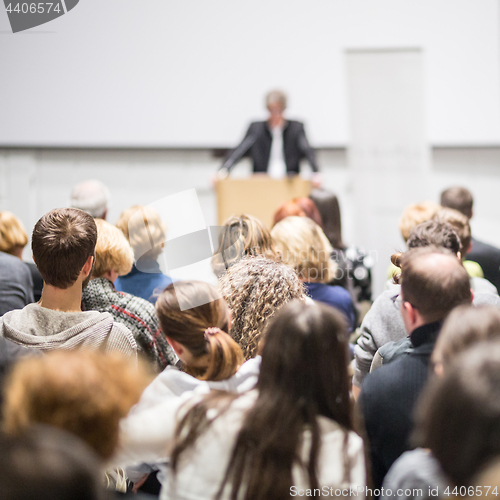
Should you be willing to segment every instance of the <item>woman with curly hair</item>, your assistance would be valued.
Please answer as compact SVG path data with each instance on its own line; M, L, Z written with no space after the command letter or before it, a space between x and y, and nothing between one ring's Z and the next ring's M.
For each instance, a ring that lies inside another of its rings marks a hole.
M220 277L233 265L246 256L253 256L262 255L268 258L275 259L277 258L276 252L272 238L267 228L263 225L261 221L254 216L243 214L243 215L230 217L224 224L218 238L219 246L212 259L212 268L216 276Z
M286 264L258 257L244 259L232 266L220 280L219 287L222 295L228 303L232 313L232 326L230 330L231 337L241 346L246 359L254 357L257 353L257 348L266 322L283 306L294 299L305 300L304 288L296 272Z

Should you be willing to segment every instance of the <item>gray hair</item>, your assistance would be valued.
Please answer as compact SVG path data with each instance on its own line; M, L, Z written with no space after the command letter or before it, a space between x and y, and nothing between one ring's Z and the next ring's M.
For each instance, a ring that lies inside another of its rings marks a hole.
M71 207L85 211L95 218L104 218L107 212L110 200L110 193L108 188L101 182L97 180L88 180L76 185L71 192Z
M266 107L267 107L271 104L277 103L281 104L282 108L286 110L287 104L287 97L285 93L283 91L279 90L272 90L266 94L266 100L265 98Z

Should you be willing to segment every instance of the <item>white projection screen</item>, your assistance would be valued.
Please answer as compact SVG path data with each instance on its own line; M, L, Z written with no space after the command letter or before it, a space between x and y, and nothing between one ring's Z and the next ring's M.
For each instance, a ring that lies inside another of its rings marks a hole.
M283 88L289 96L288 116L303 120L313 147L345 146L349 141L348 90L346 83L346 50L418 48L423 53L426 114L426 135L432 144L491 144L500 143L499 0L311 0L307 2L292 0L81 0L71 11L55 20L24 32L12 34L4 6L0 4L0 146L102 147L230 147L239 141L249 122L266 116L262 98L268 89Z

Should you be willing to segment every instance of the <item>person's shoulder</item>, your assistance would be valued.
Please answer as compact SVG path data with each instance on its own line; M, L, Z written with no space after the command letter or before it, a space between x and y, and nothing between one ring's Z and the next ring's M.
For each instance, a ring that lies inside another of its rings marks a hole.
M494 255L500 257L500 248L494 246L488 243L472 238L472 249L470 253L471 255L475 253L482 253Z
M400 387L401 383L400 374L405 371L405 366L408 356L401 357L401 356L389 363L383 365L372 372L368 373L363 382L361 389L361 395L364 396L371 395L375 396L381 393L388 393L395 389Z

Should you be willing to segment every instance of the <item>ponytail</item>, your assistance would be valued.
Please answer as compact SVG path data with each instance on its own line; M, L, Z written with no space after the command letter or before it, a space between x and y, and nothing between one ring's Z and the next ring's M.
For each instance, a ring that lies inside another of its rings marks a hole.
M244 360L243 354L239 346L229 335L218 328L207 328L204 333L204 337L207 344L208 358L208 366L203 376L200 377L201 380L211 380L216 381L226 379L234 375Z
M401 272L401 261L403 257L404 254L402 252L398 252L391 255L391 262L395 267L399 268L399 273L395 270L394 270L392 278L392 282L395 284L400 284Z

